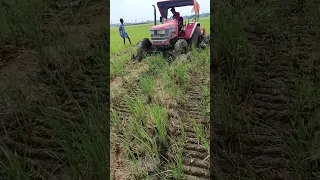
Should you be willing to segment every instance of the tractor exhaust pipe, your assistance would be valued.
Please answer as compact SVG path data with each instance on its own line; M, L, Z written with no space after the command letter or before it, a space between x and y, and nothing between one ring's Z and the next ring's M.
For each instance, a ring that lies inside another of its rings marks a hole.
M154 9L154 24L157 25L156 20L157 22L156 15L156 9L155 5L152 5Z

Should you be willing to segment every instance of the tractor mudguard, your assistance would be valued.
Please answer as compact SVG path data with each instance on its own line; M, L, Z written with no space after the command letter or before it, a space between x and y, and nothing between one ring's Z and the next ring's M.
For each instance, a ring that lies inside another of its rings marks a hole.
M191 24L188 24L186 25L185 36L186 39L190 39L191 38L196 27L200 25L200 23L199 22L195 22Z

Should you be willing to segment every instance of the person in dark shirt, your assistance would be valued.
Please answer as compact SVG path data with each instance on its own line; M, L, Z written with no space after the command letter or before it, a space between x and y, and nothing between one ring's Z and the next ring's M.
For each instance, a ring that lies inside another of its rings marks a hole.
M183 18L181 17L179 12L176 12L175 8L171 8L171 11L173 15L172 17L175 19L179 20L178 21L179 29L178 27L179 31L181 31L183 24Z
M175 8L171 8L171 11L173 15L173 18L177 19L179 22L181 19L181 17L179 12L176 12Z

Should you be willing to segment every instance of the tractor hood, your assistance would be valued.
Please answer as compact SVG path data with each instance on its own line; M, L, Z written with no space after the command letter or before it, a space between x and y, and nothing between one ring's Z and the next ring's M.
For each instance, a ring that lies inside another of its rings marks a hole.
M164 24L155 25L150 27L150 30L163 30L168 29L172 27L177 25L178 21L174 19L169 19L171 20L166 20Z

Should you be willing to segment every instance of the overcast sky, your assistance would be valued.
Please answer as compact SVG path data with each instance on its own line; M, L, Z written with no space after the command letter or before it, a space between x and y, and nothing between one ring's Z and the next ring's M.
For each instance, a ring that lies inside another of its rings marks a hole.
M154 19L153 10L152 4L156 5L157 0L111 0L110 5L110 23L118 23L120 18L123 18L125 22L135 22L135 21L139 22L148 20L152 20ZM210 0L198 0L198 2L200 6L200 13L204 13L202 12L209 13L210 11ZM184 7L176 8L176 11L180 12L182 16L191 14L192 6L186 6L188 7ZM159 15L158 8L157 9L157 19L159 19L160 13ZM171 16L171 12L169 12L169 16Z

